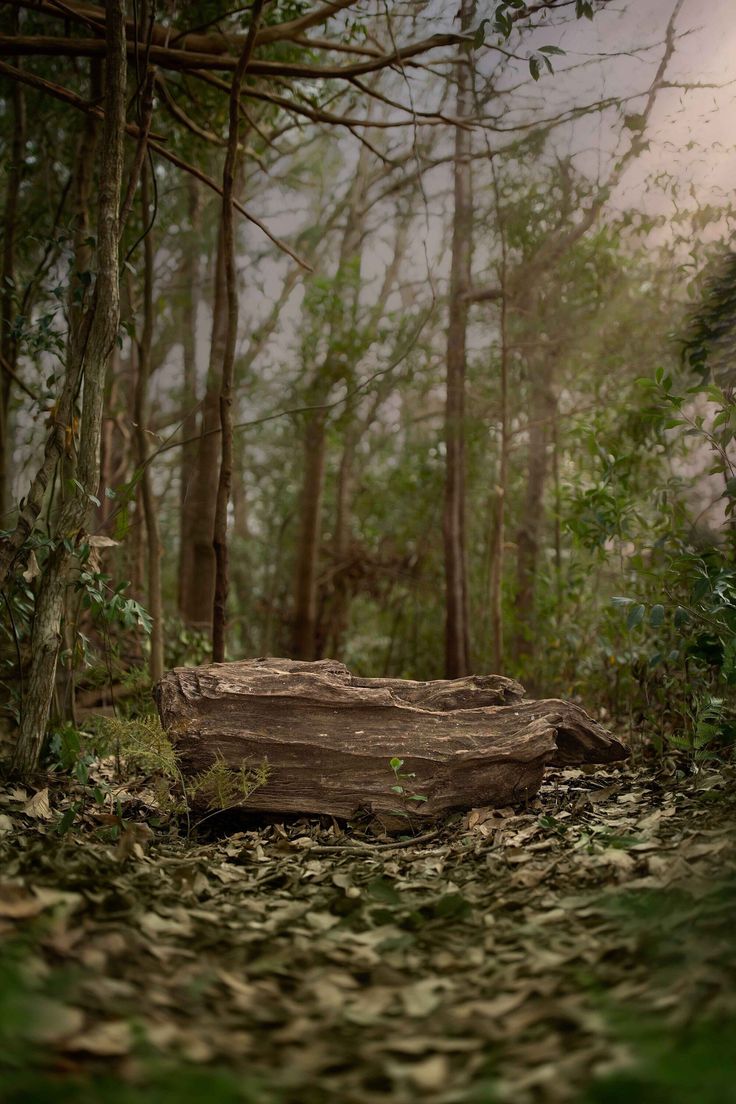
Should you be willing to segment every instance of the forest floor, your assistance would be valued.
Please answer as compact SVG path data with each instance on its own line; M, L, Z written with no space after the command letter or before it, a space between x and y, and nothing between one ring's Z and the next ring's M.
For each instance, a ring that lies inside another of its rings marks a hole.
M736 1101L736 802L733 773L707 768L679 780L649 765L610 770L553 772L527 810L477 810L456 819L431 838L382 844L312 820L245 831L208 841L172 837L172 823L147 826L140 794L132 785L119 795L126 825L119 837L93 806L62 835L58 820L74 795L52 783L48 794L8 785L0 791L0 938L0 1098L4 1102L235 1104L367 1104L383 1101L441 1104L534 1104L579 1101L594 1104L726 1104Z

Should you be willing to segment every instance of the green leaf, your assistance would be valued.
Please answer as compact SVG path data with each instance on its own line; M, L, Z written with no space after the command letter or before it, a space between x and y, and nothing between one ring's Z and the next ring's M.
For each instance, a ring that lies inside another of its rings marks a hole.
M435 901L432 906L432 911L435 917L439 919L459 919L469 916L472 912L472 906L468 900L458 893L449 893L444 895Z
M69 830L73 823L77 814L79 807L77 804L73 804L66 810L58 823L56 830L59 835L64 835Z
M656 604L652 608L649 619L649 624L653 627L658 627L663 623L665 616L665 611L664 606L660 604Z
M559 47L551 45L547 45L539 48L539 52L543 54L552 55L559 55L564 56L566 51Z
M529 58L529 67L530 73L534 81L538 81L541 74L541 66L538 58L533 56Z
M479 49L485 44L485 26L491 22L491 20L486 18L482 20L473 35L473 49Z
M687 610L680 606L678 606L675 611L674 618L674 624L675 628L680 628L689 622L690 616Z
M645 615L645 606L642 604L636 604L631 609L627 618L627 626L630 631L641 624Z
M368 884L367 889L370 896L387 904L395 905L401 903L401 898L394 886L392 882L385 878L379 877Z

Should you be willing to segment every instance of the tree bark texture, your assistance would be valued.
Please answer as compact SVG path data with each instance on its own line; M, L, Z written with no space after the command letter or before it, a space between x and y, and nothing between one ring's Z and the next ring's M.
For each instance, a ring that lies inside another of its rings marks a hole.
M447 343L445 428L446 464L444 511L443 523L446 589L445 636L445 670L448 678L463 676L470 670L465 515L465 384L468 301L466 295L471 282L472 225L471 138L468 129L458 126L455 130L454 171L454 207ZM456 116L461 119L471 114L470 64L467 52L463 50L458 57ZM471 26L475 0L462 0L460 11L461 29L465 33Z
M467 677L459 680L431 682L357 678L335 660L306 663L275 658L172 670L155 688L160 717L176 747L184 777L198 774L219 759L234 771L268 762L268 782L249 796L244 807L276 814L328 814L350 819L365 813L379 817L387 827L399 828L462 808L507 805L526 801L536 793L547 766L617 761L626 758L627 749L577 706L557 700L528 701L520 684L501 676ZM398 794L391 758L403 759L398 781L404 792Z
M349 620L350 596L351 586L349 576L352 529L352 509L355 481L355 467L356 451L360 430L355 420L351 419L346 426L343 436L343 448L337 475L335 519L331 553L333 562L333 582L327 605L328 615L324 634L329 654L340 655Z
M489 601L491 617L491 643L493 668L499 671L504 667L503 585L505 553L506 511L506 495L508 484L509 452L509 403L508 398L509 364L507 277L507 249L506 230L501 217L497 179L494 171L494 188L498 229L501 242L501 266L500 281L502 294L500 304L499 395L499 415L500 431L497 484L495 488L490 541L490 572Z
M304 472L300 514L300 524L295 575L295 593L293 654L300 659L309 660L315 658L316 650L318 600L317 587L317 575L321 534L321 520L324 483L326 443L326 414L322 411L317 411L307 416L304 434Z
M198 422L197 406L197 321L200 293L200 266L201 200L199 187L194 177L187 180L189 217L191 230L189 242L185 246L182 259L182 277L185 287L182 322L183 362L183 395L182 402L184 413L181 429L183 440L180 456L180 514L178 588L178 610L184 621L186 597L193 582L193 554L191 536L194 519L194 481L196 473L197 449L196 435Z
M107 369L117 337L120 316L119 259L119 206L122 175L125 114L126 66L124 0L109 0L107 7L104 135L99 178L96 244L96 283L90 307L81 363L68 365L67 379L82 375L84 384L76 484L59 514L56 545L50 554L39 579L31 641L31 661L21 723L14 751L12 767L16 774L26 774L37 766L43 742L53 693L61 634L60 630L65 590L75 555L63 541L73 544L83 532L90 505L90 496L98 493L102 410Z
M553 368L550 363L539 367L537 378L530 380L529 413L529 437L526 487L521 521L517 533L517 565L516 598L517 631L514 643L515 658L521 659L531 654L533 647L534 608L540 544L545 519L544 508L544 494L549 468L550 447L557 404L552 376Z
M163 621L163 608L161 570L162 551L158 507L153 486L148 443L148 390L152 367L152 352L154 317L154 247L150 228L144 239L143 323L141 336L138 346L138 369L135 392L135 418L138 465L141 471L140 486L146 532L146 552L147 604L152 623L150 646L149 668L152 681L156 682L162 677L164 664ZM149 176L148 165L144 162L141 173L142 224L148 226L150 215Z
M0 290L0 352L2 359L0 366L0 524L5 528L9 497L9 463L12 450L10 444L9 410L12 379L10 373L16 370L16 342L13 336L13 325L15 282L16 227L18 219L18 203L23 170L26 136L26 115L24 90L18 82L12 82L11 95L13 121L6 189L3 222L2 283ZM17 12L13 12L12 19L17 28Z
M221 371L219 401L220 429L220 462L214 523L213 544L215 556L215 579L212 621L212 655L215 663L225 659L226 608L229 585L229 567L227 521L232 481L233 447L232 407L235 357L239 311L236 265L235 261L234 196L240 115L240 92L245 74L251 59L264 1L254 0L250 10L250 26L233 79L230 97L228 143L223 176L222 205L222 227L227 305L227 319L224 352Z
M219 472L218 460L220 455L219 434L220 421L219 404L219 367L222 363L226 336L227 314L227 297L222 227L220 227L215 261L212 329L206 389L202 405L195 475L191 492L192 497L191 526L188 538L191 545L192 565L191 585L183 595L183 620L190 627L211 634L215 583L214 520Z
M45 443L43 459L21 504L14 529L8 537L0 543L0 587L4 582L19 558L44 506L47 489L55 474L75 460L73 451L77 402L92 313L88 291L89 282L80 278L80 273L88 271L93 261L89 241L90 234L89 209L99 126L98 118L87 117L79 141L75 163L72 193L73 205L73 226L74 270L70 283L68 304L69 328L64 375L58 398L50 414L51 427ZM96 58L90 66L90 97L100 96L100 63Z

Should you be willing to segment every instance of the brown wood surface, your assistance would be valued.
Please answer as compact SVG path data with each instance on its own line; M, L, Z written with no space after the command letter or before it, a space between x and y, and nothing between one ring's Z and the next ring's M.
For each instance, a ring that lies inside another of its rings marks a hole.
M327 814L350 819L365 811L393 824L434 817L458 808L513 805L535 795L547 765L609 762L626 758L627 749L576 705L559 700L527 700L520 684L501 676L471 676L455 680L426 682L357 678L336 661L298 662L277 658L172 669L157 686L156 696L162 723L174 740L185 777L204 770L220 755L233 768L269 761L269 781L248 798L248 808L279 814ZM417 776L405 784L406 795L394 794L395 779L389 761L393 756L405 760L401 772ZM411 792L428 798L424 803L407 800Z

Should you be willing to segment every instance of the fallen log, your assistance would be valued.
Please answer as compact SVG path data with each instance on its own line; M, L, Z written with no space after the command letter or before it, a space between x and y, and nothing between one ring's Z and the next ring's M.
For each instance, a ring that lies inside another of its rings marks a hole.
M171 670L154 690L161 720L174 743L184 777L198 776L218 759L234 771L268 762L268 780L247 798L247 808L274 814L326 814L351 820L367 812L394 829L412 819L425 821L460 808L515 805L536 794L547 766L610 762L627 758L627 748L575 704L557 700L529 700L519 682L496 675L428 682L358 678L336 661L300 662L281 659L261 659Z

